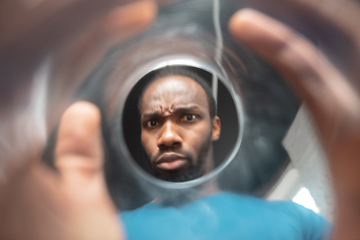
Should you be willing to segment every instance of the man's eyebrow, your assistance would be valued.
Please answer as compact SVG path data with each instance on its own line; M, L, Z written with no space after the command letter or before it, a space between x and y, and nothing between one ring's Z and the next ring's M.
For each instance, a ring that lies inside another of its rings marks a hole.
M175 107L173 110L173 112L186 112L188 111L200 109L199 107L195 105L190 105L192 106L185 106ZM161 111L153 111L155 112L147 113L143 114L142 118L152 118L158 116L162 115L161 114Z
M154 112L142 114L144 115L141 117L146 118L152 118L156 116L159 116L160 115L160 111L156 111Z
M184 106L176 107L174 110L174 112L180 111L178 112L184 112L193 110L200 109L197 105L192 105L188 106Z

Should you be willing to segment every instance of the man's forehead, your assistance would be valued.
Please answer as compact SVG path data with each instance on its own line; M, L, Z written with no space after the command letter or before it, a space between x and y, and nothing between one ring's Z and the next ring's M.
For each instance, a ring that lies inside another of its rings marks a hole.
M201 87L200 85L190 78L182 76L176 76L169 76L162 78L159 79L153 82L146 90L144 95L151 96L155 96L171 94L175 94L179 93L180 97L182 94L187 93L187 95L193 95L197 94L198 90L202 88Z
M204 90L197 82L192 79L188 77L177 75L161 78L151 83L144 93L142 101L142 107L141 111L160 110L161 108L174 107L178 107L185 106L191 104L196 104L201 106L199 107L208 107L207 99L206 94Z

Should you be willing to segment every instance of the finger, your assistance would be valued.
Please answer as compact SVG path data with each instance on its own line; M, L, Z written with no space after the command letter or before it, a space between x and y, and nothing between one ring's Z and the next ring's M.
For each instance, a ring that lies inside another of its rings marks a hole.
M102 31L102 40L105 41L111 46L132 36L141 31L145 28L149 26L155 18L157 14L157 6L155 2L150 0L144 0L136 2L124 6L113 9L102 22L99 31Z
M289 84L300 99L304 100L308 106L313 116L319 132L319 136L325 151L328 156L336 194L337 208L336 227L334 233L334 239L357 239L360 234L358 230L360 208L359 210L360 189L358 185L360 165L358 160L360 156L359 147L360 140L359 113L360 106L358 97L356 92L341 74L333 67L316 47L299 34L279 22L256 11L247 9L240 11L233 16L229 25L230 31L235 39L257 53L276 69Z
M84 102L77 102L68 108L61 119L58 133L56 149L55 150L55 164L61 175L78 176L82 178L90 178L96 175L102 175L103 157L103 152L101 142L100 117L100 113L96 106L90 103Z
M114 45L119 44L143 30L145 28L149 26L156 16L157 8L155 2L148 0L141 0L119 7L115 8L107 14L105 18L98 23L90 30L80 38L70 47L61 60L65 69L60 69L62 79L68 79L72 81L77 79L82 80L89 72L105 55Z
M55 62L56 68L54 71L52 85L50 91L51 98L48 106L57 106L53 108L50 107L51 111L50 127L52 127L57 120L60 114L68 103L63 99L71 99L75 92L85 79L95 68L111 48L125 41L147 28L153 21L157 14L157 4L153 1L147 0L143 0L130 3L113 9L102 19L89 27L88 31L83 32L81 36L62 52Z
M98 0L90 1L82 0L60 1L44 1L2 0L0 3L0 29L3 37L0 38L0 69L2 77L6 81L0 81L0 94L1 102L6 104L6 108L23 106L22 103L18 105L19 96L24 94L24 85L30 84L34 70L38 68L41 61L50 55L53 56L57 50L64 51L64 47L73 42L87 29L106 15L112 8L129 1L121 0ZM27 102L25 98L24 103Z
M339 119L353 120L358 119L359 113L359 100L355 92L341 74L330 64L316 47L299 34L277 21L269 17L254 10L245 9L236 13L229 22L229 29L234 38L241 43L253 50L271 64L290 85L298 97L306 102L312 113L319 128L320 134L324 141L328 140L333 133L332 131L338 127Z
M356 92L342 75L334 68L317 48L298 33L281 23L269 17L254 10L246 9L240 11L233 16L229 24L230 31L235 39L257 53L267 61L284 79L289 84L300 99L305 101L310 110L316 125L322 145L329 160L335 184L341 185L337 191L355 188L351 181L346 181L345 176L358 176L357 172L360 167L357 160L359 155L357 146L360 140L359 115L360 103Z
M91 103L85 102L77 102L68 108L61 119L59 128L56 148L55 153L55 165L59 171L60 175L60 187L62 191L64 202L66 204L67 218L64 222L69 230L69 239L78 239L80 235L86 239L121 239L121 225L115 218L116 210L107 191L103 171L103 152L101 138L100 121L101 121L99 109Z

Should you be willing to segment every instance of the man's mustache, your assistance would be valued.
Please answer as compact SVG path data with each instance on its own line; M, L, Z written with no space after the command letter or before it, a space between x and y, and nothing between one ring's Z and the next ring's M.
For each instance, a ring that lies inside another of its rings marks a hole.
M163 154L172 153L177 154L182 156L189 161L192 166L192 162L193 157L191 153L187 151L185 151L178 149L171 149L169 150L159 151L158 153L151 158L151 163L155 163Z

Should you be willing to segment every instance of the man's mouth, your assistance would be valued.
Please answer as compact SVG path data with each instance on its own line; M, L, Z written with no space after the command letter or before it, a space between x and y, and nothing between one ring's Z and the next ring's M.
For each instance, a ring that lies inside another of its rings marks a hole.
M183 156L178 154L172 153L165 153L158 158L155 163L156 163L156 167L160 168L160 169L169 171L174 170L180 169L188 163L188 160Z

